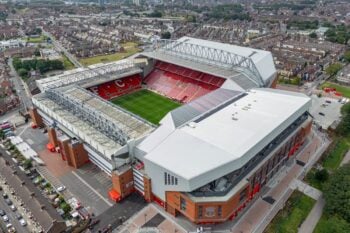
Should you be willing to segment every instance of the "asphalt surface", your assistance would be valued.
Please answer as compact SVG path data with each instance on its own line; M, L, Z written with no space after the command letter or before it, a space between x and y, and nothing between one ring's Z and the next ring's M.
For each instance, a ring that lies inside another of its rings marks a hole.
M61 45L59 41L56 40L54 36L50 33L45 31L43 31L43 34L51 38L53 44L57 50L63 52L68 59L77 67L83 67L83 65L69 52Z
M15 215L17 211L15 212L11 210L9 206L5 203L4 198L1 196L0 199L0 209L4 210L9 219L9 221L8 222L4 222L2 216L0 221L2 222L5 227L6 225L6 224L10 223L14 226L17 231L17 232L24 233L28 233L30 232L27 228L20 225L19 220L16 219ZM2 196L3 191L1 191L1 194Z
M100 221L94 228L91 232L98 232L111 225L111 229L115 229L132 216L138 212L146 206L147 204L143 198L139 195L135 193L134 193L129 196L120 202L115 204L114 206L110 208L100 215L95 218L100 220Z
M88 164L80 168L58 177L52 175L48 166L44 167L47 172L40 171L41 173L54 187L65 186L71 195L67 196L74 196L86 207L88 211L98 215L105 211L113 205L112 201L109 201L108 192L112 185L111 179L101 170L92 164ZM39 152L45 150L48 139L47 133L44 134L41 129L33 129L29 127L22 131L22 128L18 129L21 134L22 139L28 143L35 151ZM58 156L56 153L51 156Z
M25 205L33 214L37 222L47 230L50 226L54 218L59 221L63 221L62 217L58 213L52 206L49 202L42 194L40 191L32 182L14 163L10 157L4 149L0 147L0 152L2 156L0 164L0 172L3 177L5 177L9 185L14 189L16 193L21 199ZM4 160L9 161L9 166L5 165ZM30 197L33 192L35 198ZM16 171L16 175L13 175L13 171ZM41 206L44 206L44 210L41 210ZM25 185L21 185L23 181Z
M10 74L12 78L11 78L13 82L17 95L18 95L23 108L24 109L28 109L31 105L32 107L31 97L26 85L22 79L19 76L15 70L12 63L13 59L11 57L8 62L10 69L11 69Z

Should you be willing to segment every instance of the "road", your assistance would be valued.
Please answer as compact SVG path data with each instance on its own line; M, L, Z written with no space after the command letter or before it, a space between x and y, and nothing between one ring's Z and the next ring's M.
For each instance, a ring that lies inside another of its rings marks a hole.
M53 44L58 51L63 52L68 59L78 68L83 66L75 57L62 46L60 42L56 40L54 36L50 33L46 31L42 30L44 31L42 31L44 35L50 37Z
M32 106L31 98L31 94L26 84L22 79L17 73L13 66L13 60L11 57L8 62L8 64L11 70L10 73L16 91L21 103L21 109L25 111L23 112L27 112L27 109Z
M1 220L3 224L4 223L3 225L10 223L14 226L17 231L18 232L29 233L30 231L25 227L21 226L19 222L16 218L15 216L16 212L12 211L8 205L7 205L2 197L0 197L0 209L4 210L9 219L9 221L8 222L4 222L1 216Z

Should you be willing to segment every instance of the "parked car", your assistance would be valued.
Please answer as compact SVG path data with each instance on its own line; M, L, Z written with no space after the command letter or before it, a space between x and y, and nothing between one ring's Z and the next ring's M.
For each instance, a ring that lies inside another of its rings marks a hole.
M89 225L88 227L91 231L93 229L95 225L96 225L101 221L98 219L93 220Z
M63 192L66 188L65 186L61 186L57 188L58 193L59 192Z
M15 216L17 220L19 220L23 218L21 214L20 213L16 213Z
M19 220L19 222L21 225L22 226L26 226L27 224L27 223L23 218Z
M2 195L4 199L7 199L8 197L9 196L5 193L2 194L4 195Z
M9 223L7 224L6 225L7 230L8 229L12 227L12 225L13 224Z
M17 210L16 206L12 205L10 207L12 211L16 211Z
M0 216L2 216L6 215L6 212L4 210L0 209Z
M319 115L324 116L326 115L322 112L319 112Z
M6 222L10 220L9 219L7 215L5 215L1 217L4 219L2 220Z
M6 204L10 206L11 205L13 204L11 200L9 199L5 199Z

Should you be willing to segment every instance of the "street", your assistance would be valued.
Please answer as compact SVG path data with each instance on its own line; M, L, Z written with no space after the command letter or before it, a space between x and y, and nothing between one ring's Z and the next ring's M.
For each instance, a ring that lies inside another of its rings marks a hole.
M15 85L16 92L19 97L21 104L21 108L24 112L24 114L31 105L32 107L31 99L31 95L25 83L22 79L17 73L14 67L13 66L13 60L11 57L8 61L9 66L11 70L10 73L11 76L13 81L14 87Z
M57 50L63 52L66 57L78 68L83 66L76 58L61 45L59 41L56 40L54 36L50 33L43 30L43 34L51 38L53 44Z

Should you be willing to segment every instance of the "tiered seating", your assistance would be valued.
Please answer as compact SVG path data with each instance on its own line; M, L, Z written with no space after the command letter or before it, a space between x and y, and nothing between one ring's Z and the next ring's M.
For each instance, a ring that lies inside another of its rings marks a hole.
M129 93L140 88L141 88L141 78L139 74L137 74L131 76L104 83L97 86L90 87L89 90L93 92L103 98L107 100Z
M193 70L187 68L164 62L158 61L155 66L155 69L146 77L145 82L147 83L148 87L169 97L177 100L183 102L190 102L190 101L206 94L213 90L219 88L225 81L225 79L208 74Z
M181 75L182 76L196 80L200 80L202 82L206 83L219 87L225 82L225 79L208 74L193 70L187 68L164 62L158 61L155 66L157 68L160 70L167 71L172 73Z

